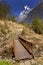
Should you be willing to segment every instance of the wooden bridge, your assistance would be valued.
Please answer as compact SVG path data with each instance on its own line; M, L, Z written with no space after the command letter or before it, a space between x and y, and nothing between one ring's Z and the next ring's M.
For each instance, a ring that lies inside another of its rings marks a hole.
M34 58L34 55L32 49L33 46L32 43L26 41L19 37L19 38L14 40L13 45L13 49L16 61L17 60L23 59L30 58L28 59Z

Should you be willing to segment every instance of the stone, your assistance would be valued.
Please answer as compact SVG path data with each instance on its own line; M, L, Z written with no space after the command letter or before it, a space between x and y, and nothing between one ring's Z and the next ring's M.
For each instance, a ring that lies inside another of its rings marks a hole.
M15 62L15 60L13 60L13 65Z
M35 60L31 59L31 64L35 64L36 63Z
M2 58L2 56L0 56L0 61Z
M31 65L30 61L25 61L25 65Z
M36 48L39 48L38 44L37 46L36 44Z
M23 62L19 64L21 65L26 65L23 63Z

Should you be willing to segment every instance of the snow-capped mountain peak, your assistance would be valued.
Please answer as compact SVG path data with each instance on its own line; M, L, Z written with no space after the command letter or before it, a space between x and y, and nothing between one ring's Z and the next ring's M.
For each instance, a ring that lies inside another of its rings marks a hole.
M29 10L30 9L27 5L25 6L24 7L25 10Z
M21 12L20 13L18 17L15 19L20 22L21 21L22 21L26 18L28 14L32 9L30 8L26 5L25 7L24 5L24 10Z

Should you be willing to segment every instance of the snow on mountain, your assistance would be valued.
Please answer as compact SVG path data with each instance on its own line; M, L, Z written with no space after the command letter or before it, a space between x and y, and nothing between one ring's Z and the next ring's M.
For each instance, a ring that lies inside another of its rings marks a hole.
M36 16L42 19L43 19L43 0L39 3L38 3L36 7L34 8L33 9L27 16L23 21L27 21L26 22L31 24L33 19L35 18L33 17L37 17Z
M20 13L18 17L16 17L16 19L18 22L22 21L26 18L30 11L32 11L31 7L30 9L27 5L25 7L24 5L24 10L21 12Z

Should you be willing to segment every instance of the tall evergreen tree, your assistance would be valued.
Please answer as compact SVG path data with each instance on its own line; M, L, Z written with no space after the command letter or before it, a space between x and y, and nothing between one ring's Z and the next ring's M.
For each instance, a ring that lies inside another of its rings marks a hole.
M8 5L4 2L2 1L4 0L0 1L0 19L6 18L7 15L10 11L10 9Z

